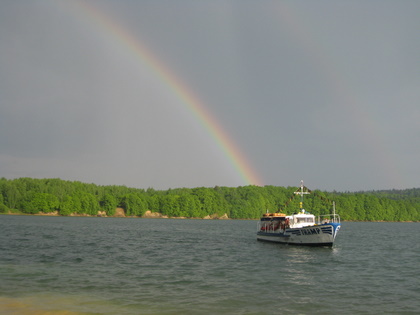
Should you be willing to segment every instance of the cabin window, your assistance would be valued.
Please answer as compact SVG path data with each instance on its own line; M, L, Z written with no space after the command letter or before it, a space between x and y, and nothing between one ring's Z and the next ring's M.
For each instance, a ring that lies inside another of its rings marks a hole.
M304 222L308 223L312 223L314 222L313 218L297 218L297 223L304 223Z

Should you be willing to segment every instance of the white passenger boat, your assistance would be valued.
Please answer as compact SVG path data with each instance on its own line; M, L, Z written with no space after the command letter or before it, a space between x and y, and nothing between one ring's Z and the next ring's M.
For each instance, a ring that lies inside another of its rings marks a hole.
M304 186L302 180L300 188L294 193L301 196L300 207L300 211L291 215L287 215L279 212L273 213L265 213L258 223L257 230L257 240L280 243L297 245L320 246L333 246L337 234L341 226L339 215L335 213L335 203L333 203L333 214L316 216L308 212L303 209L303 196L312 192Z

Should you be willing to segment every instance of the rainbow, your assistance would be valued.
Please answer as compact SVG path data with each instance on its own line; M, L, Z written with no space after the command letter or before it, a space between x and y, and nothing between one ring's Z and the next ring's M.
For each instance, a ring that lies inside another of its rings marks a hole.
M169 67L155 57L151 50L146 47L140 40L131 33L129 29L125 28L109 15L105 13L91 3L84 1L71 1L67 2L78 15L82 15L92 26L97 25L103 33L113 41L133 54L136 60L146 64L155 76L184 104L185 109L189 111L200 123L224 154L236 171L246 185L255 185L262 186L263 182L239 148L210 113L205 105L188 87L182 80L182 79L174 74Z

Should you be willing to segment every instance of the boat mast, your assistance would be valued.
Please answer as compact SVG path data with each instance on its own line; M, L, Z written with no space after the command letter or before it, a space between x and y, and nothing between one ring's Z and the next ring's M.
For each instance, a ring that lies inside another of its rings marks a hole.
M310 194L310 192L308 191L304 191L304 185L303 180L301 180L300 191L297 191L293 193L298 194L301 196L300 205L300 210L303 210L303 205L304 195L306 194Z

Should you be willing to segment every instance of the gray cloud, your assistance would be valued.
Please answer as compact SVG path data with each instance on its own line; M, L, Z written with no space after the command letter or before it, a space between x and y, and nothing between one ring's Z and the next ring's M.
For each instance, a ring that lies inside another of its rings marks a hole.
M286 1L280 2L208 1L193 3L186 1L144 1L138 2L109 0L93 4L107 19L108 26L101 25L82 5L48 1L26 2L2 1L0 8L0 175L9 178L24 176L39 177L57 177L98 183L157 188L209 186L237 186L246 184L208 131L146 61L111 32L112 25L118 25L145 47L199 98L241 150L266 185L297 185L302 177L311 188L347 190L420 187L415 167L420 157L420 147L416 144L420 136L418 39L419 3L407 1L338 2L334 1Z

